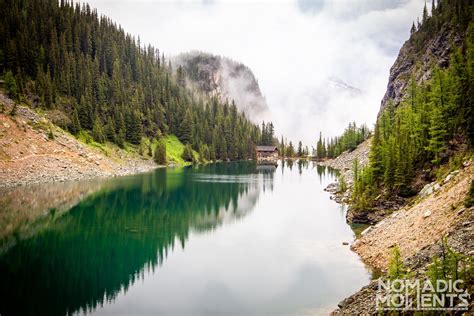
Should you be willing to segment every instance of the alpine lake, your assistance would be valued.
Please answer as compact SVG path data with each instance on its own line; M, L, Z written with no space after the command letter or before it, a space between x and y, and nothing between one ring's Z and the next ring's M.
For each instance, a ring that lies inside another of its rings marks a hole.
M117 178L0 189L0 315L310 315L328 315L341 300L358 290L370 280L370 272L344 242L354 241L355 233L345 221L345 207L333 201L324 188L336 179L334 170L305 161L280 161L278 166L262 166L250 161L200 165L191 167L159 169L149 173Z

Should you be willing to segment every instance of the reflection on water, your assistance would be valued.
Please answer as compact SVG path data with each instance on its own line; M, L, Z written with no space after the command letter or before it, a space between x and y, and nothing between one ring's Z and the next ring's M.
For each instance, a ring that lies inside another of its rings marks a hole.
M326 176L326 174L330 176L331 178L335 178L339 175L339 171L337 169L333 169L325 166L320 165L313 161L312 164L313 168L316 168L317 173L321 184Z
M352 238L352 232L341 219L336 204L328 199L319 184L327 183L333 176L319 167L315 174L306 162L297 162L297 172L292 171L293 162L287 161L287 167L281 164L282 175L272 166L257 166L251 162L227 163L176 169L160 169L152 173L103 181L91 181L58 186L42 186L31 195L24 189L22 200L30 200L29 207L36 206L37 220L25 218L25 208L3 199L2 232L9 245L0 257L0 311L0 315L31 314L61 315L80 312L123 314L181 314L185 315L271 313L293 314L307 308L332 308L348 289L331 288L329 280L342 272L328 270L341 268L349 274L359 273L350 277L356 287L366 281L367 275L361 263L347 248L339 247L341 239ZM318 220L334 227L330 231L318 226ZM9 196L22 197L21 189L15 189ZM310 205L313 198L325 199L317 202L321 208ZM27 232L20 237L11 230ZM20 220L15 220L15 208L19 213ZM321 292L322 283L329 291ZM334 286L342 281L335 280Z
M85 197L109 184L105 181L93 180L95 181L75 182L61 183L45 185L34 185L27 187L0 188L0 253L4 252L15 244L19 240L27 238L46 227L59 216L81 201Z

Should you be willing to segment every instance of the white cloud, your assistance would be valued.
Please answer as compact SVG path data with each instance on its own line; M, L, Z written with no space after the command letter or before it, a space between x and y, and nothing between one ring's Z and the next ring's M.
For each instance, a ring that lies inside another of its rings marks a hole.
M411 24L421 13L424 4L424 0L384 1L357 1L353 0L325 1L301 1L297 2L271 1L175 1L90 0L91 5L123 26L126 31L141 37L142 43L151 43L170 56L192 50L207 51L214 54L228 56L249 66L255 74L271 110L276 130L294 141L301 139L307 144L313 144L320 131L329 136L339 135L349 121L374 123L387 82L390 67L393 63L402 44L408 37ZM361 90L358 94L351 93L334 84L332 77Z

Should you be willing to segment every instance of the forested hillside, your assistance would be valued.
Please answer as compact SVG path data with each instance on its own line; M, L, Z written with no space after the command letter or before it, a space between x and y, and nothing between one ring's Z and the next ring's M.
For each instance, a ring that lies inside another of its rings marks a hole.
M354 170L355 183L352 196L355 208L359 210L369 210L384 198L405 197L415 195L422 185L443 175L443 171L459 168L464 156L471 151L474 141L474 25L473 21L474 5L469 0L445 0L436 2L430 15L425 5L422 21L412 26L411 37L404 47L411 47L410 51L402 49L398 61L413 58L415 65L420 65L425 55L429 54L433 61L446 47L442 45L437 46L432 43L458 42L449 52L447 61L433 62L430 69L425 71L419 78L416 66L406 81L403 97L400 101L389 99L382 107L374 132L368 166L362 170ZM388 90L394 85L393 81L402 79L390 79ZM405 54L413 54L409 58ZM446 39L447 34L452 34Z
M186 88L180 74L173 70L170 64L156 48L142 45L139 38L135 39L107 17L101 16L87 5L74 4L67 1L45 0L0 0L0 72L4 78L4 85L9 95L18 102L24 102L35 108L55 112L54 123L76 135L90 134L97 143L109 141L123 147L126 143L138 145L146 139L158 139L165 134L175 134L180 141L193 147L205 160L251 158L254 154L254 145L263 142L260 128L248 120L231 101L225 102L216 97L212 98Z
M355 149L358 145L365 141L370 135L370 131L367 125L363 124L358 127L356 123L354 122L348 124L347 128L346 128L341 136L333 137L326 140L323 137L321 132L316 145L316 156L318 159L331 158L335 158L347 150L351 151Z

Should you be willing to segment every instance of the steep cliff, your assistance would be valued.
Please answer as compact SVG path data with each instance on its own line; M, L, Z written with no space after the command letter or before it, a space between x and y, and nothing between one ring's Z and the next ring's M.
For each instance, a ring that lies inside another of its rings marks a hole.
M423 24L413 28L410 38L406 41L400 50L397 58L390 70L389 80L386 92L381 102L380 115L386 108L391 99L396 107L404 97L409 80L413 77L417 83L431 79L431 74L434 67L445 68L449 66L451 54L454 48L461 47L467 34L467 23L459 19L452 19L453 13L449 10L438 7L432 16L427 16Z
M261 92L259 85L252 71L245 65L225 57L217 56L201 52L191 52L189 53L181 54L173 59L174 65L183 67L186 78L189 85L194 85L198 90L203 91L211 95L218 95L224 102L227 98L229 101L234 100L238 109L246 113L251 120L258 122L264 118L265 113L269 110L265 99Z

